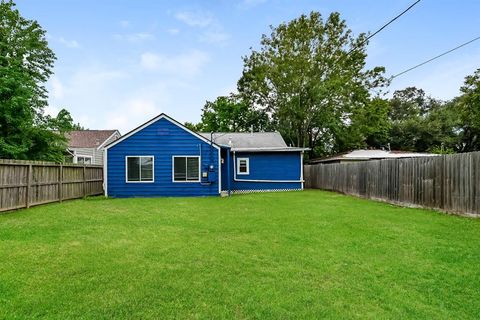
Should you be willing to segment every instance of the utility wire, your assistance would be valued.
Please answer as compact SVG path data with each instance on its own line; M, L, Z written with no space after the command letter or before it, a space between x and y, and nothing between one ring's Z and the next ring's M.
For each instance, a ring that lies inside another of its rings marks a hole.
M462 44L458 46L440 54L434 57L416 65L401 72L390 77L390 81L391 80L397 77L415 69L435 60L441 57L461 48L471 43L480 39L480 36L477 37Z
M349 55L359 47L360 47L391 24L402 16L410 10L422 0L417 0L408 7L403 11L385 24L380 28L372 34L370 35L358 45L351 49L347 54L347 56ZM262 116L262 114L259 114L258 116L250 120L247 124L253 123L253 122ZM213 138L213 141L227 134L229 133L224 133L220 135Z
M349 55L359 47L360 47L370 40L372 38L379 33L384 29L403 15L411 9L421 1L422 0L418 0L412 4L402 12L396 16L372 34L370 35L363 41L358 45L351 49L347 54L347 56Z

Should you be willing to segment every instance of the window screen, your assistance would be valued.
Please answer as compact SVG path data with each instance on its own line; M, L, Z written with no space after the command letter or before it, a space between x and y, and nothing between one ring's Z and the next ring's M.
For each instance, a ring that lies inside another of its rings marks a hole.
M153 182L153 157L149 156L143 156L141 157L127 157L127 182Z
M199 168L200 158L196 156L192 157L176 156L173 159L173 180L177 182L198 181L200 180L200 175Z
M91 164L91 159L90 157L78 156L77 157L77 163L80 164Z

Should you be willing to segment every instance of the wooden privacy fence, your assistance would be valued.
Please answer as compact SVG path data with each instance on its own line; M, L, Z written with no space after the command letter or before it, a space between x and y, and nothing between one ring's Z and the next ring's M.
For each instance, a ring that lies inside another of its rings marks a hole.
M48 162L11 160L0 159L0 212L10 210L21 208L27 208L31 206L70 199L79 198L91 195L103 194L103 170L102 166L93 165L59 164Z
M371 199L380 200L402 205L431 208L449 212L470 215L480 216L480 152L474 152L461 154L402 159L391 159L346 163L304 165L305 187L336 191Z

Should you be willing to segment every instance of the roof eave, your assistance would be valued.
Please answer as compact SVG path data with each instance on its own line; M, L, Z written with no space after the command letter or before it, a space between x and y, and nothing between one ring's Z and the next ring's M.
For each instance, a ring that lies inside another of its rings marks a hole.
M302 152L310 150L309 148L301 148L289 147L285 148L279 147L265 147L263 148L232 148L231 151L238 152Z

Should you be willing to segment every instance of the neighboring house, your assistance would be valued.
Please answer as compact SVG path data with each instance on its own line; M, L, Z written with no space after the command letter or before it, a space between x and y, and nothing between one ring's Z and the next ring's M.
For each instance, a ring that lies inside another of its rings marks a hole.
M118 130L79 130L69 132L66 136L68 140L68 152L71 156L73 163L103 165L104 146L116 140L121 136Z
M345 163L363 161L384 159L403 158L427 157L432 156L436 156L439 154L426 153L422 153L399 151L373 150L354 150L354 151L343 153L334 156L323 158L309 160L309 164L322 163Z
M287 147L279 133L195 133L165 114L161 114L111 143L105 147L104 169L105 195L115 197L195 196L210 196L233 192L270 191L279 190L303 190L303 149Z

